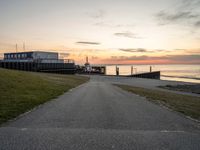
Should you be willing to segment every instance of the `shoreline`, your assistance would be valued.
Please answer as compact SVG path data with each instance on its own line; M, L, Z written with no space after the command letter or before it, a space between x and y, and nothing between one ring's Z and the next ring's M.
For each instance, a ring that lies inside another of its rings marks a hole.
M183 77L169 76L164 75L160 75L160 80L165 81L169 81L180 82L187 83L196 84L200 84L200 78L195 78ZM118 75L112 75L106 74L101 76L117 77L130 77L130 75L120 75L116 76ZM135 78L137 77L132 77ZM176 79L178 80L175 80Z
M150 65L152 68L152 72L156 71L160 71L161 73L161 80L179 81L193 83L199 83L200 85L200 66L195 64L191 64L187 65L183 64L184 65L180 64L169 65L165 64L161 65L156 64L152 65L146 64L148 65L134 65L130 64L130 65L106 65L106 74L111 75L115 75L116 73L115 69L116 67L117 66L119 67L119 74L122 75L130 75L131 73L131 67L133 67L133 74L136 74L148 72L150 71Z
M162 80L153 79L139 78L123 76L103 75L87 75L92 79L97 79L101 81L104 80L109 83L116 84L120 84L132 86L144 88L149 89L153 89L157 90L166 91L174 93L187 95L200 97L200 94L197 94L197 92L193 92L194 90L196 91L195 87L196 88L200 89L200 84L194 83L184 82L180 81ZM188 86L190 86L184 89L186 90L175 90L174 88L172 89L161 88L161 87L170 86L178 86L176 85L184 86L182 87ZM200 93L199 91L198 93Z
M165 76L161 75L161 80L167 81L171 81L180 82L194 84L200 84L200 79L191 78L177 77L173 76L175 77L171 76Z
M160 75L164 77L177 78L189 79L200 80L200 78L190 77L180 76L176 76L164 75Z
M197 78L191 78L187 77L189 78L180 77L170 76L160 75L160 79L156 79L154 80L169 81L180 82L188 84L200 84L200 78L196 79ZM112 74L85 74L88 75L98 75L102 76L115 77L124 77L137 78L135 77L130 77L130 75L117 75L119 76ZM142 79L149 79L147 78L139 78ZM173 80L176 78L178 80ZM184 79L186 80L181 80Z

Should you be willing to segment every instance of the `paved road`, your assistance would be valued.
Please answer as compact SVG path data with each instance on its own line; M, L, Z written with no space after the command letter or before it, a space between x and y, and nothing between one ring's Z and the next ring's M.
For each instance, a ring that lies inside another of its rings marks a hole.
M71 150L134 150L164 150L168 149L173 150L188 150L192 149L196 150L200 150L200 128L199 124L188 119L179 114L156 105L139 96L123 91L110 83L93 77L89 82L65 94L57 99L43 105L31 112L26 114L14 121L8 123L0 128L0 150L27 150L44 149L58 150L62 149Z

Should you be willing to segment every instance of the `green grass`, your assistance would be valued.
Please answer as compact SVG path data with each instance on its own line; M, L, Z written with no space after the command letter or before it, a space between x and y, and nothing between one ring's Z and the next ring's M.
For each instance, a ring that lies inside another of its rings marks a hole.
M168 107L173 110L177 111L193 118L200 120L200 97L190 96L179 94L168 92L156 90L147 89L138 87L134 87L125 85L115 85L125 90L147 98L147 99L156 103L161 104Z
M33 108L38 105L42 104L52 99L57 97L70 89L79 85L89 80L89 78L80 76L72 75L45 74L41 73L37 73L17 71L12 70L0 69L0 124L19 115L20 114L25 112Z
M173 85L159 86L158 87L170 90L174 90L179 91L188 92L198 94L200 94L200 84L194 84L190 85L186 84L184 85Z

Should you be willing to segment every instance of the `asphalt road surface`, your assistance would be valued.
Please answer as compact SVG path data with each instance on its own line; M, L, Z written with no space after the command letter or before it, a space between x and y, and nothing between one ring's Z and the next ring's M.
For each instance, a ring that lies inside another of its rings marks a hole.
M200 124L177 113L152 103L142 97L124 91L112 85L111 83L92 77L90 81L80 86L52 101L47 103L20 117L15 120L5 124L0 129L0 150L55 150L118 150L196 150L200 150Z

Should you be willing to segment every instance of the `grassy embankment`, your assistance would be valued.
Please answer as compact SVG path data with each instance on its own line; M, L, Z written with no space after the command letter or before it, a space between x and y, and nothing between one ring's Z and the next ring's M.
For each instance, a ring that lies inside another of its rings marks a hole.
M200 120L200 97L190 96L168 92L156 90L147 89L138 87L134 87L125 85L115 85L125 90L136 94L147 98L147 99L156 103L159 104L166 106L171 109L184 114L193 118Z
M49 74L37 73L17 71L2 69L0 69L0 124L25 112L31 109L40 104L42 104L52 99L57 97L70 89L79 85L89 80L88 79L87 77L76 76L74 75L67 75Z

